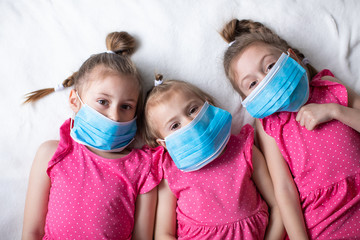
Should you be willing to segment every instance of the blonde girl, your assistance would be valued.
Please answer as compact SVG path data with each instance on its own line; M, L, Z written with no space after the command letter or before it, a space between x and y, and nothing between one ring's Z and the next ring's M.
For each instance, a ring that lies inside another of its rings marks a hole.
M171 157L163 161L164 180L159 184L159 195L156 219L155 239L265 239L281 239L283 232L283 227L273 192L273 186L263 157L259 150L253 145L254 135L253 128L249 125L244 126L238 135L230 135L231 116L228 112L215 106L213 98L190 83L174 80L168 80L161 83L161 76L157 77L159 85L153 88L148 95L145 106L146 142L153 147L161 145L166 148ZM269 204L269 212L267 206L263 198Z
M161 170L156 166L162 155L162 148L152 149L145 147L141 149L131 149L130 144L133 140L137 131L137 117L139 120L142 103L142 91L141 80L137 70L130 58L136 47L136 40L126 32L112 32L106 38L107 52L93 55L84 62L78 71L64 81L59 88L72 87L69 98L69 104L75 115L74 119L67 119L60 129L60 140L48 140L40 146L36 154L31 170L25 208L22 239L152 239L157 195L157 185L162 178ZM33 92L28 95L26 102L34 102L57 89L50 88Z

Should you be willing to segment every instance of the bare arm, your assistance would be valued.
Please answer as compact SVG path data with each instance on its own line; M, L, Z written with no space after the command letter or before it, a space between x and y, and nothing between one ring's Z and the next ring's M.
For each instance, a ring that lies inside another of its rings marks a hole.
M34 160L32 166L30 174L25 206L23 227L22 236L22 240L38 239L42 239L44 235L44 229L46 216L48 208L48 202L50 187L50 179L46 172L49 161L55 152L58 145L58 141L47 141L40 146L37 152Z
M253 173L252 178L256 185L260 193L267 203L270 209L270 217L268 226L265 235L265 239L283 239L285 235L285 231L279 209L275 197L273 185L266 164L265 160L262 154L257 147L253 146L253 160L252 158L254 172Z
M136 200L135 221L132 239L139 239L144 240L149 239L149 240L153 239L154 228L155 216L157 197L157 187L156 187L147 193L139 195Z
M299 111L296 118L299 122L301 126L305 126L309 130L313 130L318 124L329 121L333 119L337 120L360 132L360 96L357 94L350 88L346 86L339 80L330 76L326 76L322 78L329 81L337 82L340 83L346 87L348 94L348 106L344 106L339 104L334 103L322 104L309 104L302 107Z
M176 207L177 199L171 191L165 178L158 186L158 203L156 216L155 233L155 239L166 240L175 239L176 233Z
M274 187L275 197L278 204L283 222L288 235L292 239L308 239L304 220L299 198L298 192L289 169L274 139L269 136L265 133L259 120L256 120L256 124L259 143L261 149L264 154L266 161Z

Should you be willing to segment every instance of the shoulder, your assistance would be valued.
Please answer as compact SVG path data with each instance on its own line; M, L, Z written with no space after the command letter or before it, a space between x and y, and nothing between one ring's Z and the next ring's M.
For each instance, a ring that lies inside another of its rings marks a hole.
M36 170L37 169L36 171L46 172L46 170L50 161L55 153L59 143L59 141L55 140L50 140L41 144L38 149L36 155L34 159L33 166Z
M331 76L325 76L321 77L321 80L326 80L332 82L338 83L344 85L343 82L335 77Z
M134 164L138 164L142 165L144 164L157 165L164 161L165 157L166 157L165 152L166 152L164 148L161 146L157 146L159 147L152 148L146 145L145 145L140 149L133 149L132 152L131 157L132 155L132 161Z
M232 135L229 141L228 145L230 146L234 146L240 151L245 151L246 154L251 154L251 150L252 146L254 143L254 129L251 125L247 124L241 128L240 133L236 135Z
M232 135L232 137L242 142L252 141L254 136L254 128L249 124L247 124L243 126L240 131L237 135Z
M318 80L334 82L336 83L343 84L339 79L337 79L331 71L327 69L323 69L314 76L311 81L314 82L318 81Z
M135 150L140 154L141 154L150 158L156 157L161 155L164 154L165 149L161 146L157 146L159 147L152 148L147 145L145 145L140 149Z
M59 144L59 141L57 140L48 140L41 144L38 149L37 154L38 155L45 157L49 157L49 161L53 155L56 151Z

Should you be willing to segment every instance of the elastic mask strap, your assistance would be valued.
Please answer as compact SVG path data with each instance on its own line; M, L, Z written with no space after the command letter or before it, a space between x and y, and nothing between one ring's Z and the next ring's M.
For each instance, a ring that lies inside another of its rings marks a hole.
M78 93L78 91L75 91L78 98L83 105L84 105L84 103L81 99Z
M71 118L70 119L70 125L69 127L70 133L73 127L73 124L75 116L75 115L74 111L73 114Z
M156 139L161 142L165 142L165 139Z
M73 127L73 122L75 118L75 114L76 115L74 111L70 121L70 133ZM83 104L84 106L84 104L80 97L78 93L78 91L75 91L76 94L82 105Z

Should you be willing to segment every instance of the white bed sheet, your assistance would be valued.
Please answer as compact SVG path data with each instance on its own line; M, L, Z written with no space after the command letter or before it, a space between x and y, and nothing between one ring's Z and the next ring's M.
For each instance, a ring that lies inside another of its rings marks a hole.
M132 58L141 72L146 88L152 86L154 72L163 73L165 77L189 81L213 95L222 107L230 111L234 118L232 131L236 133L244 123L253 123L248 114L241 108L240 99L234 92L225 77L222 65L223 53L227 46L218 33L226 22L235 17L240 19L249 18L265 23L292 45L301 50L318 69L329 68L340 79L360 93L360 70L359 66L360 54L360 2L356 0L333 1L323 0L314 1L310 0L297 1L281 0L266 1L260 0L173 0L169 1L163 0L106 0L102 1L90 0L38 0L34 1L18 0L1 0L0 5L0 96L4 98L0 103L1 114L0 163L0 239L20 239L25 198L29 172L37 147L47 139L58 139L58 129L64 120L72 115L67 102L69 90L57 93L43 99L34 105L21 105L25 93L45 87L53 87L77 70L83 61L92 54L105 51L105 35L112 31L127 31L141 41L141 46Z

